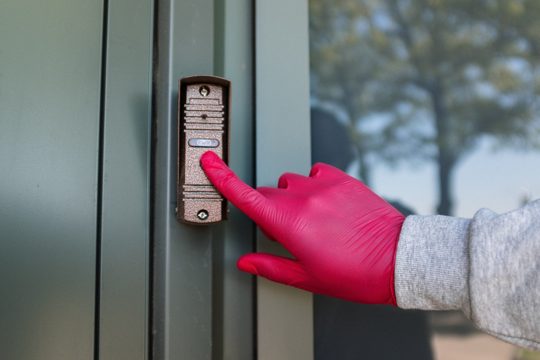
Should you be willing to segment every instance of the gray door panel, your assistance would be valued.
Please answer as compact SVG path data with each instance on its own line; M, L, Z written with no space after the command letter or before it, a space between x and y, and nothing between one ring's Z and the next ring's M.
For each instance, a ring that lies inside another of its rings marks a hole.
M2 287L0 298L0 359L89 359L93 357L95 278L97 177L98 173L98 137L100 113L100 83L102 20L102 3L97 1L49 1L45 3L32 3L16 0L0 1L0 165L0 276Z
M99 346L99 360L142 360L148 357L149 302L150 222L149 216L150 168L151 100L153 29L153 0L116 0L108 2L105 71L103 135L103 163L100 260Z
M101 1L49 1L45 3L7 0L0 3L0 162L2 169L0 179L0 279L2 286L0 297L0 359L146 359L148 354L149 276L149 209L153 0L124 0L106 1L107 10Z

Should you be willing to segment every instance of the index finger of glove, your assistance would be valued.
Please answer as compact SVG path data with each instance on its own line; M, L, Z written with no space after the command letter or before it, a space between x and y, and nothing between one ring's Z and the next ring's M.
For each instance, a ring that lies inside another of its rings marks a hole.
M201 156L201 165L208 178L219 192L232 203L249 217L258 223L262 222L264 213L268 213L264 210L271 205L270 201L260 193L245 183L211 150Z

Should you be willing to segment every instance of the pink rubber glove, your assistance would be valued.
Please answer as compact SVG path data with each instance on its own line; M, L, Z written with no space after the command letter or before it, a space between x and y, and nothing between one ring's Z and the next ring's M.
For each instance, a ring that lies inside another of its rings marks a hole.
M269 237L281 243L295 258L293 259L263 253L247 254L238 259L238 267L242 270L281 283L317 293L362 303L397 305L394 290L394 272L396 248L404 216L363 184L340 170L329 165L320 163L313 166L309 177L290 173L283 174L279 179L278 188L262 187L255 190L240 180L214 152L206 152L201 158L201 164L207 176L219 192L260 226Z

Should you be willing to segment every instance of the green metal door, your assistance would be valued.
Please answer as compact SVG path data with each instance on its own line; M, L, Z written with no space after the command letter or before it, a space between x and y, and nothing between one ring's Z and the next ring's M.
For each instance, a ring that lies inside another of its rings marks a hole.
M149 218L148 214L152 38L153 2L149 0L73 1L27 1L5 0L0 3L0 209L0 359L147 359L148 305Z
M232 208L229 220L219 226L195 228L179 224L174 218L175 131L177 78L195 74L217 74L232 80L232 123L230 165L245 181L253 185L273 185L282 171L307 172L309 165L309 140L306 3L231 1L114 0L37 2L8 0L0 3L0 165L0 276L2 287L0 302L0 359L237 359L312 358L312 311L310 294L255 279L236 270L235 261L241 254L271 247L244 215ZM296 101L285 109L275 105L295 97ZM278 53L287 53L291 58L275 59ZM277 21L286 7L289 15Z
M307 16L307 2L228 0L206 0L194 2L164 0L159 3L157 18L156 124L154 242L154 307L153 311L154 355L156 359L309 359L313 358L311 294L252 278L236 269L236 260L242 254L252 251L279 251L257 232L252 222L232 206L229 220L216 226L196 227L178 223L175 218L176 128L177 79L192 75L215 75L227 77L232 83L232 115L229 159L231 168L245 181L253 186L274 185L282 171L308 172L310 163Z
M0 179L0 227L1 231L0 272L2 286L0 334L0 357L7 359L91 359L93 355L97 224L97 203L101 70L101 51L103 3L83 1L55 1L44 4L7 0L0 3L0 161L2 168Z

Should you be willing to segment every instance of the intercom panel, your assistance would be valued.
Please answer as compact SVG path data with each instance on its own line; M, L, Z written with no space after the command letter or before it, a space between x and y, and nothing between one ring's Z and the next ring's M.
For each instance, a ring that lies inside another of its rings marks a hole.
M219 222L227 218L227 202L216 190L207 178L200 165L200 157L207 151L213 151L228 164L228 149L230 110L230 82L222 78L210 76L194 76L181 79L179 83L178 106L178 138L177 195L177 219L182 222L201 225Z

